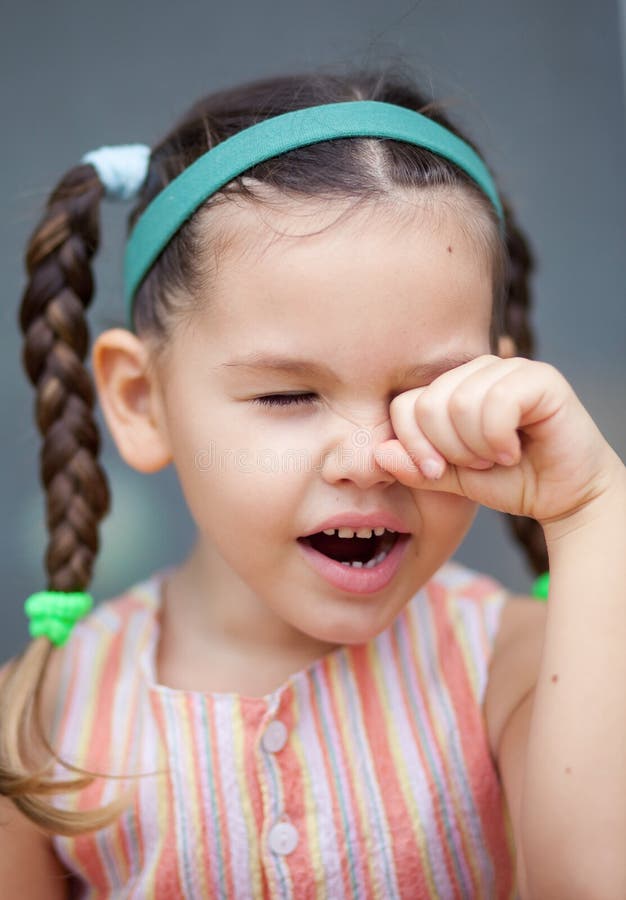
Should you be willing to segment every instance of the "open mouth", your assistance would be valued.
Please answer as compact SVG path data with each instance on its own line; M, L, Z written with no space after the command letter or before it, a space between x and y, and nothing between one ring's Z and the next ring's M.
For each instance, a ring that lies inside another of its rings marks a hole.
M331 535L321 532L305 537L299 537L298 541L308 544L320 553L345 565L357 568L373 568L381 563L396 544L400 537L409 537L385 529L384 533L380 535L372 534L370 538L350 537L339 537L336 529Z

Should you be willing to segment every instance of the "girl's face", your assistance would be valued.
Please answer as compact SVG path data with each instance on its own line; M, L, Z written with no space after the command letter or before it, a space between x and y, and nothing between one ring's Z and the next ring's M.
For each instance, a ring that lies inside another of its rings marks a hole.
M336 203L256 209L245 204L214 210L229 239L207 291L204 307L174 338L158 374L169 445L190 511L200 532L195 552L205 600L236 621L272 628L279 634L331 644L362 643L386 628L408 600L456 549L472 522L476 505L458 496L405 488L375 462L373 448L393 436L388 404L399 392L427 384L442 372L490 350L489 333L492 302L491 269L485 253L466 233L461 202L437 205L417 198L394 215L392 207L372 204L335 221L345 208ZM330 517L356 514L392 513L410 535L399 568L386 588L363 594L331 584L311 565L297 538L322 530ZM259 398L282 394L282 405L264 405ZM289 404L286 394L301 396Z

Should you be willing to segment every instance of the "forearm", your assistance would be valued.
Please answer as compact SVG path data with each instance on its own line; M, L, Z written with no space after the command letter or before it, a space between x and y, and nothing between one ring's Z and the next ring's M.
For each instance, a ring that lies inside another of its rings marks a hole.
M550 591L545 639L532 713L521 806L521 826L525 866L532 900L583 897L598 899L626 897L626 469L618 461L609 490L569 521L543 525L550 559Z

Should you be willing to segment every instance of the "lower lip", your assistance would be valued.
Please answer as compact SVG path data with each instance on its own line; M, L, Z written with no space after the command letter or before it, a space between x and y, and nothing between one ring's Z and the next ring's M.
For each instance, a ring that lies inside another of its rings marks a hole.
M395 575L402 561L410 540L410 535L401 535L383 561L373 568L355 568L351 566L346 566L314 549L311 545L299 540L297 542L307 560L313 568L333 586L345 591L357 594L369 594L378 592L387 586Z

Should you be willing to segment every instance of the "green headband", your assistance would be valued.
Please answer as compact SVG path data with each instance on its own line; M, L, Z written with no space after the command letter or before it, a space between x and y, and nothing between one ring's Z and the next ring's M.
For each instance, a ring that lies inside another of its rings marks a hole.
M422 146L453 162L467 173L489 198L503 223L503 210L493 181L483 161L469 145L445 128L422 114L397 105L375 101L349 101L299 109L260 122L228 138L204 154L165 187L147 207L137 222L127 243L124 267L124 282L128 317L132 329L132 304L136 290L154 262L176 232L204 201L232 179L259 163L298 147L338 138L364 136L387 138Z

